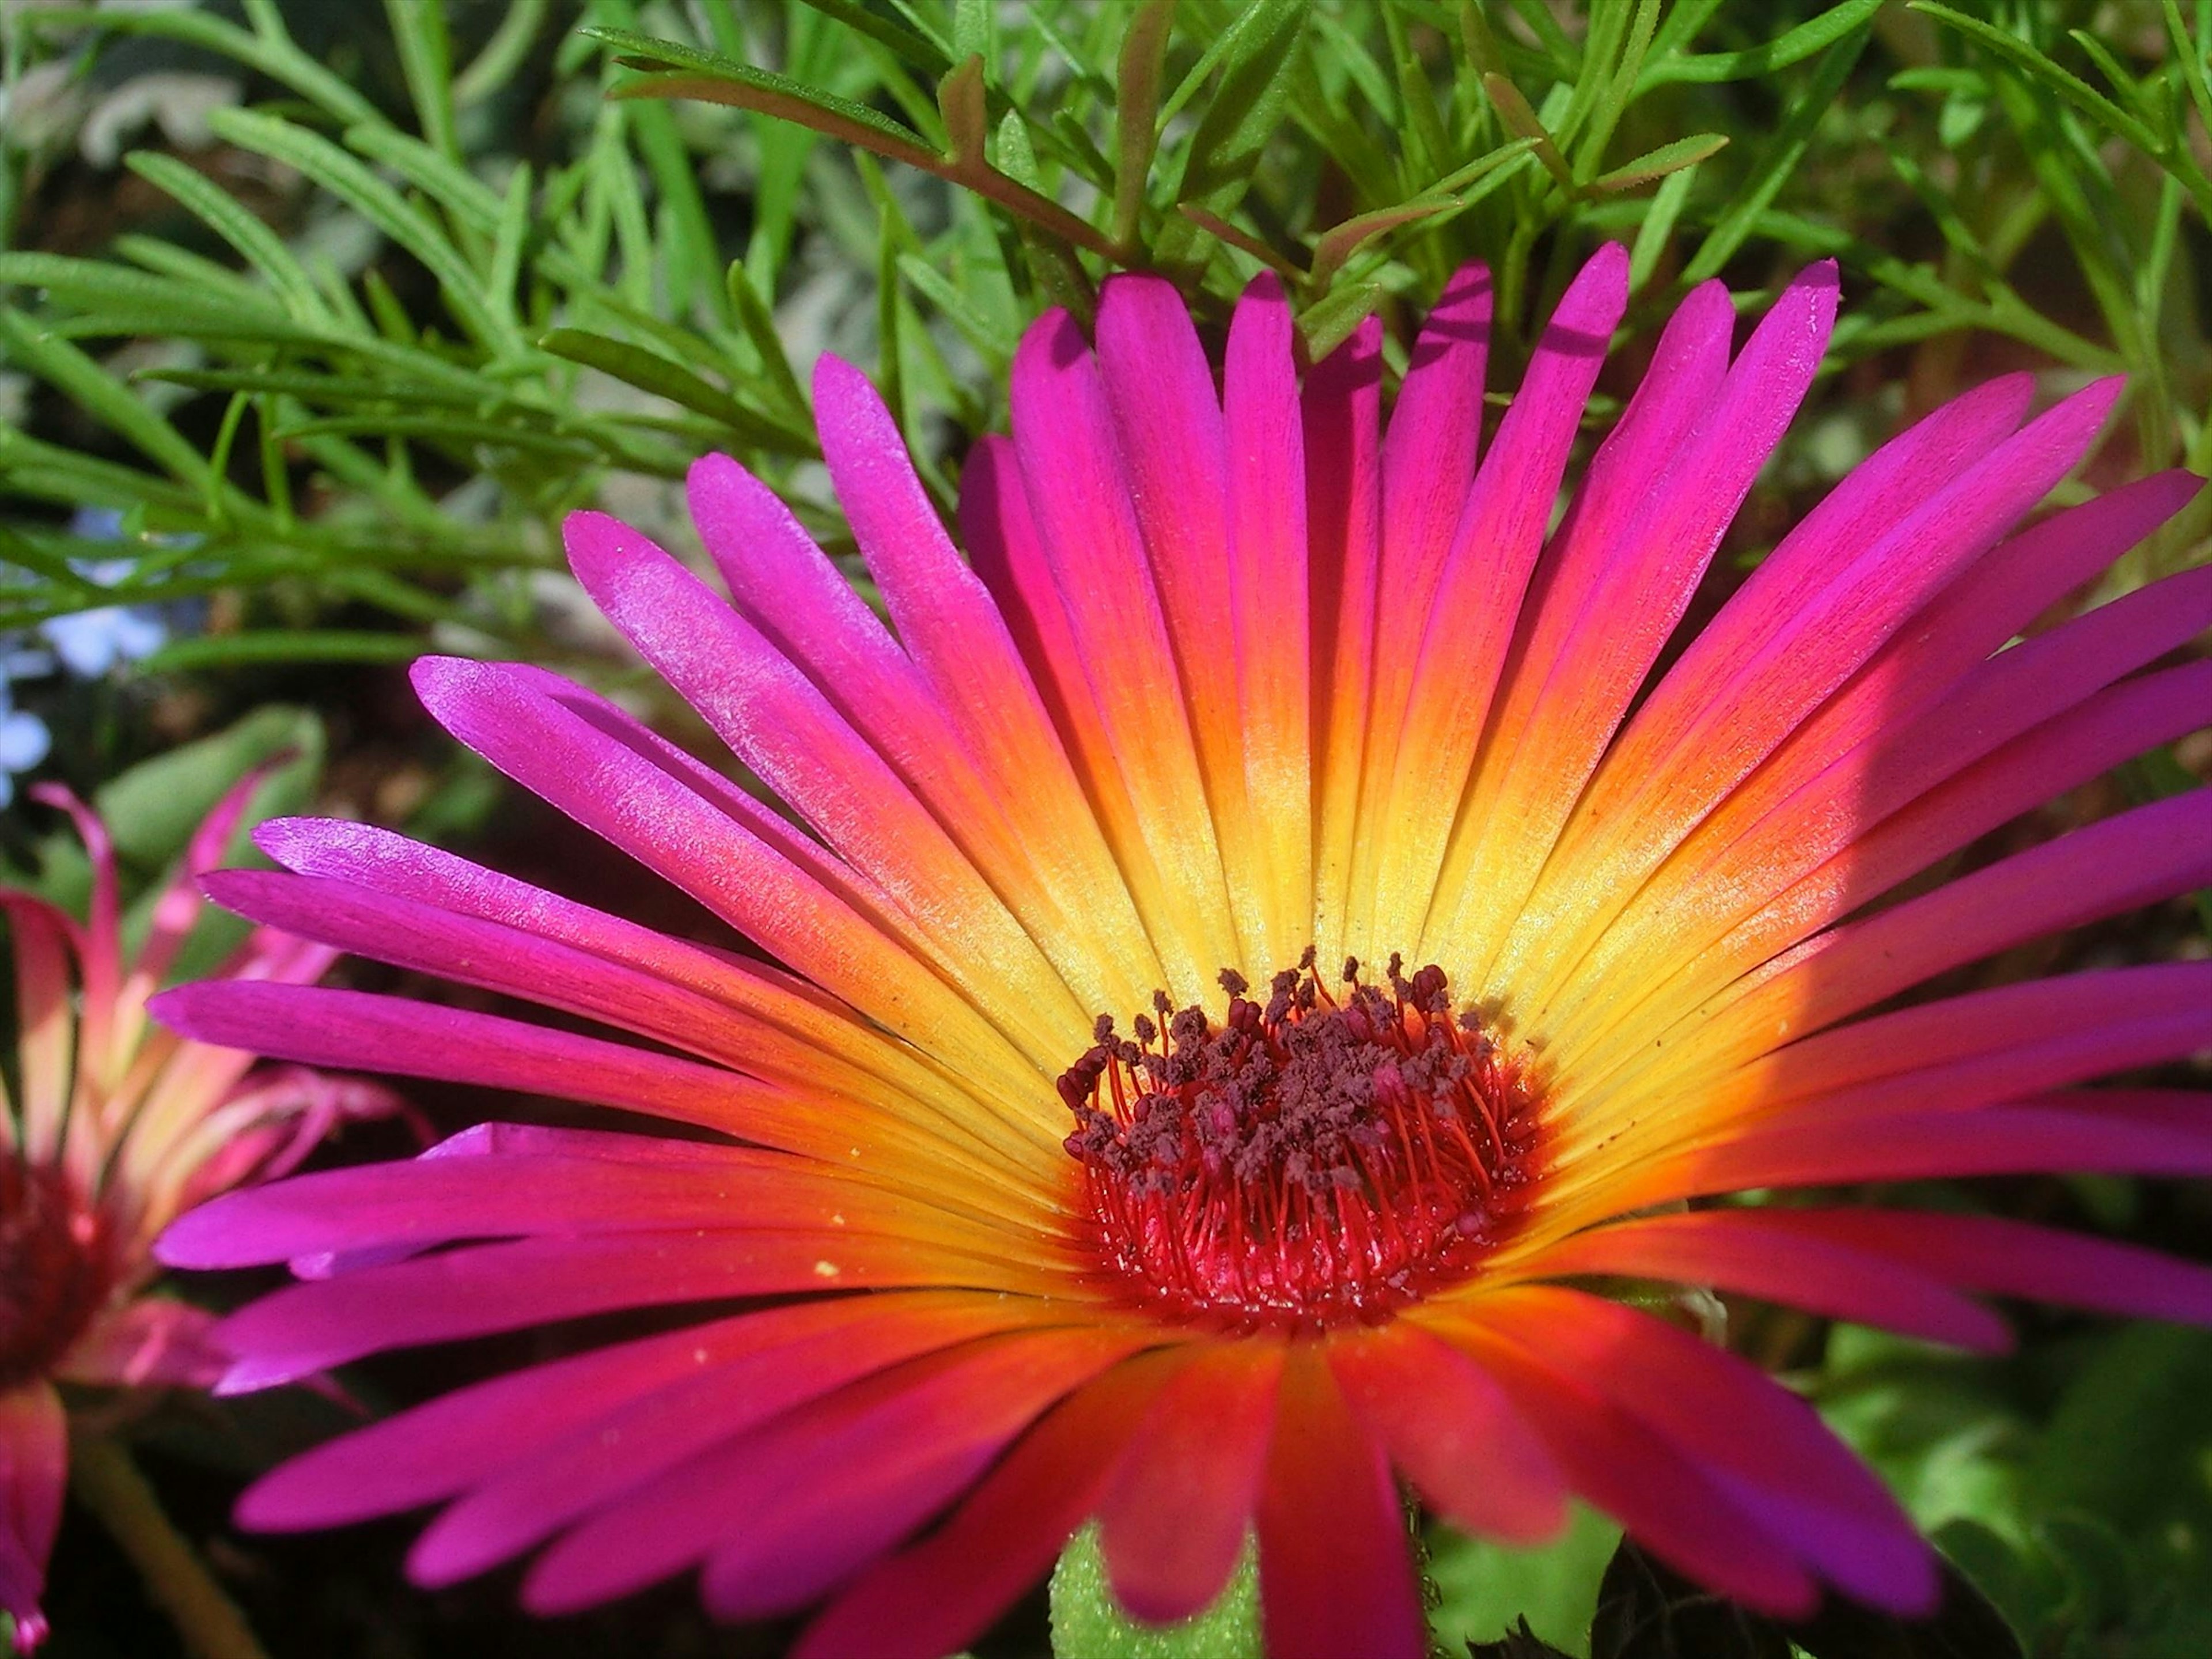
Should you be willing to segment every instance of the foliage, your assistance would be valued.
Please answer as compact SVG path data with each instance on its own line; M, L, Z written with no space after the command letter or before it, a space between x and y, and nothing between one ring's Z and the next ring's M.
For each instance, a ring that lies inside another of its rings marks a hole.
M1419 306L1465 258L1493 262L1509 361L1576 260L1602 236L1632 242L1641 331L1689 283L1723 271L1754 288L1808 257L1838 256L1855 291L1835 364L1900 351L1916 402L1932 399L1993 339L2084 374L2129 373L2132 444L2142 465L2212 462L2212 372L2189 276L2211 188L2191 137L2211 102L2202 62L2212 0L1951 6L1607 0L1576 30L1537 0L1038 4L1015 15L974 0L708 0L687 11L622 0L500 9L493 20L425 0L387 0L399 106L300 46L279 0L246 0L243 25L194 9L30 9L12 21L10 68L155 36L247 76L252 103L210 118L222 154L295 185L278 229L189 156L149 149L128 165L189 216L173 238L128 234L101 258L38 246L36 154L11 153L12 251L0 252L0 354L100 429L86 443L0 432L0 552L21 574L0 597L0 627L100 604L242 591L246 612L149 666L405 657L429 630L447 649L556 651L542 583L567 509L665 487L702 449L726 448L786 490L833 541L837 523L812 471L805 346L868 354L945 500L963 434L1003 419L997 388L1022 325L1048 303L1084 307L1111 269L1160 270L1217 309L1263 264L1291 281L1310 348L1322 351L1374 308ZM137 568L113 588L81 573L97 550L58 528L52 507L121 508ZM811 298L844 312L830 331L793 326ZM2147 556L2172 565L2203 527L2190 522Z

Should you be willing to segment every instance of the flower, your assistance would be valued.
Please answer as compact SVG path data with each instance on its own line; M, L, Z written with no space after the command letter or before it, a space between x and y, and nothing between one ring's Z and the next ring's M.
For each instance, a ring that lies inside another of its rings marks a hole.
M13 688L7 678L0 676L0 808L9 805L14 799L15 775L31 771L44 761L52 747L51 732L37 714L14 708Z
M258 776L235 788L198 829L186 854L189 874L155 902L135 957L125 957L114 851L101 821L65 791L46 785L34 793L71 813L93 860L90 919L84 924L27 891L0 890L12 938L20 1036L12 1099L0 1113L0 1612L14 1616L15 1644L27 1652L46 1633L38 1600L59 1512L69 1445L59 1383L126 1389L213 1384L230 1362L210 1330L214 1316L151 1291L154 1239L179 1212L242 1181L289 1170L336 1121L389 1110L393 1098L381 1088L289 1066L258 1066L252 1054L184 1040L148 1022L148 999L175 962L203 906L193 878L220 860ZM258 929L225 964L227 975L264 984L299 984L319 976L336 953L325 945Z
M1869 912L1869 902L2057 793L2203 720L2212 663L2153 667L2212 620L2212 570L2192 571L2002 649L2191 497L2198 481L2166 473L2008 534L2083 455L2116 395L2102 383L2029 420L2025 375L1971 392L1881 449L1796 528L1647 689L1722 534L1815 373L1835 310L1832 265L1794 280L1731 360L1732 302L1717 283L1691 293L1555 531L1552 507L1627 283L1614 246L1571 284L1478 465L1488 281L1464 271L1425 326L1384 434L1376 323L1298 381L1285 296L1262 276L1235 310L1219 396L1196 331L1168 285L1133 275L1105 285L1093 345L1060 313L1029 331L1012 370L1013 439L981 441L962 477L965 562L930 508L887 410L852 368L825 359L814 386L826 463L890 617L882 626L766 487L721 457L692 471L692 512L735 607L632 529L590 513L568 521L574 571L605 611L805 829L590 692L530 666L428 659L416 672L426 705L464 744L689 895L759 956L677 940L368 826L289 820L261 837L285 872L218 875L210 892L259 922L599 1024L643 1042L341 990L223 983L170 992L160 1016L203 1040L550 1095L669 1120L684 1135L487 1124L414 1163L324 1172L218 1200L171 1229L164 1258L204 1267L313 1259L314 1272L227 1322L242 1389L392 1349L622 1310L711 1304L693 1322L472 1385L307 1453L247 1492L246 1524L301 1528L443 1502L410 1567L436 1585L537 1550L522 1595L542 1612L580 1607L697 1565L712 1608L743 1619L825 1604L799 1653L935 1656L970 1641L1092 1516L1117 1595L1151 1620L1203 1605L1255 1533L1266 1642L1283 1655L1425 1652L1397 1477L1456 1524L1516 1540L1544 1536L1579 1492L1676 1566L1758 1607L1801 1613L1827 1588L1894 1610L1928 1606L1935 1570L1905 1516L1800 1400L1674 1320L1589 1288L1620 1279L1719 1287L1976 1348L2006 1340L1978 1291L2198 1321L2212 1318L2212 1273L2132 1249L1984 1216L1686 1202L1747 1190L2051 1169L2212 1170L2201 1100L2073 1085L2212 1043L2212 963L2110 969L1869 1012L1954 965L2212 880L2212 793L2144 805Z

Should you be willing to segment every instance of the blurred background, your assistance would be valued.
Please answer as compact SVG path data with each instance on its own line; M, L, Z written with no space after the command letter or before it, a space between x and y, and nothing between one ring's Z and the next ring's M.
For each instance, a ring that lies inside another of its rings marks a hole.
M1537 0L514 0L0 4L0 874L81 906L86 863L26 783L60 780L103 807L137 887L173 866L197 817L249 766L289 751L255 810L313 810L384 823L672 932L706 935L696 915L447 741L414 705L404 665L422 651L531 659L592 681L703 755L718 752L582 599L559 561L560 517L600 507L694 558L679 482L695 454L726 450L774 484L869 593L815 454L806 384L824 349L860 363L882 386L944 507L973 437L1005 426L1004 377L1022 327L1052 304L1084 313L1112 269L1165 271L1212 325L1263 265L1284 274L1315 357L1379 312L1397 373L1415 319L1462 261L1489 260L1499 283L1493 384L1515 385L1534 324L1597 242L1631 246L1635 295L1584 438L1601 433L1681 293L1719 275L1753 308L1811 258L1841 261L1844 317L1808 406L1748 501L1689 621L1699 623L1830 484L1908 419L1998 370L2033 369L2045 400L2111 373L2129 386L2099 453L2054 504L2164 465L2212 470L2210 0L1626 0L1587 7ZM1805 1388L2039 1656L2195 1659L2212 1651L2212 1334L2032 1313L2012 1358L1969 1358L1741 1302L1729 1309L1733 1342ZM684 1584L579 1619L539 1625L513 1611L511 1576L423 1595L403 1583L404 1524L288 1540L236 1534L227 1509L251 1474L350 1421L607 1332L584 1328L387 1359L347 1373L343 1401L307 1392L82 1409L118 1434L277 1659L780 1654L791 1632L713 1628ZM1592 1516L1534 1556L1430 1534L1438 1639L1455 1655L1516 1622L1577 1654L1618 1534ZM1991 1182L1913 1197L2066 1224L2212 1260L2212 1194L2179 1184L2084 1178ZM97 1522L70 1510L48 1599L58 1659L181 1651ZM2208 953L2203 895L1982 965L1956 981ZM2201 733L1990 838L1968 861L2212 775ZM2200 501L2078 604L2203 559L2210 507ZM410 1090L441 1131L501 1109L479 1091ZM403 1127L356 1126L324 1158L405 1152ZM983 1650L1046 1652L1042 1596ZM191 1287L215 1302L253 1291L246 1277ZM348 963L356 984L403 977Z

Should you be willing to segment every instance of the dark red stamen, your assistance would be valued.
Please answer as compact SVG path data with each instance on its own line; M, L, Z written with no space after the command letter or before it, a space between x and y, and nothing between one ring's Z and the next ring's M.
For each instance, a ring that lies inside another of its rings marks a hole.
M114 1250L102 1218L59 1171L0 1152L0 1393L47 1373L89 1326L114 1285Z
M1445 974L1431 965L1407 977L1397 955L1389 959L1388 991L1360 982L1358 962L1346 961L1340 1004L1321 982L1310 950L1298 968L1274 975L1263 1005L1239 974L1222 971L1227 1005L1218 1025L1197 1006L1175 1011L1164 994L1119 1037L1109 1016L1098 1019L1093 1046L1059 1078L1059 1091L1078 1121L1065 1146L1084 1166L1085 1199L1102 1257L1151 1305L1272 1323L1331 1323L1374 1316L1464 1277L1499 1239L1524 1200L1536 1103L1520 1070L1469 1015L1454 1016Z

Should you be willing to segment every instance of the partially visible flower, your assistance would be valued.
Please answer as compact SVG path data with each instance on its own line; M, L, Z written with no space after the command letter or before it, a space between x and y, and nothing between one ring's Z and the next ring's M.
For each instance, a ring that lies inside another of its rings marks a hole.
M2027 375L1974 390L1883 446L1803 520L1662 668L1724 532L1823 361L1838 294L1832 264L1790 283L1738 350L1722 287L1692 292L1561 516L1553 508L1628 279L1616 246L1572 282L1487 445L1482 440L1489 282L1463 272L1419 340L1386 430L1376 323L1299 380L1290 307L1265 277L1235 311L1219 380L1177 295L1153 277L1109 279L1092 343L1061 313L1029 331L1012 369L1013 432L967 458L956 550L879 398L831 357L815 374L823 459L890 617L888 629L764 484L720 457L692 471L692 512L732 601L633 529L592 514L568 521L570 562L592 599L793 814L787 818L584 688L523 665L428 659L416 683L452 732L781 962L684 942L364 825L293 820L263 831L283 872L219 874L214 896L259 922L600 1024L611 1036L346 991L224 984L179 988L160 1013L203 1041L553 1095L663 1118L689 1135L488 1124L414 1163L330 1171L220 1200L170 1231L164 1259L206 1267L311 1261L313 1273L228 1321L239 1388L282 1381L374 1352L645 1307L700 1306L681 1327L494 1378L316 1449L246 1494L247 1524L305 1528L442 1503L410 1567L435 1584L531 1553L526 1603L567 1610L696 1566L717 1613L763 1618L828 1601L799 1654L930 1659L972 1641L1091 1516L1115 1595L1142 1619L1177 1619L1216 1595L1255 1535L1261 1620L1273 1659L1425 1654L1400 1480L1456 1524L1522 1540L1555 1528L1576 1493L1613 1514L1657 1556L1737 1600L1800 1616L1831 1590L1902 1612L1933 1603L1938 1575L1902 1510L1798 1398L1676 1322L1601 1293L1624 1280L1721 1288L1976 1348L2007 1340L1979 1291L2212 1322L2212 1273L2134 1249L1984 1215L1704 1201L1740 1192L2061 1169L2212 1173L2202 1097L2075 1085L2212 1044L2212 963L2119 967L1887 1007L1923 980L2212 879L2212 791L2154 803L1878 906L1986 835L2205 719L2212 662L2158 665L2212 623L2212 569L2188 573L2008 645L2197 493L2185 473L2148 478L2015 532L2089 448L2118 388L2094 386L2032 419Z
M12 689L7 678L0 677L0 808L9 805L14 799L15 776L34 769L45 759L51 748L51 735L44 721L35 714L14 708Z
M161 648L169 639L170 622L157 605L118 605L94 607L51 618L39 625L38 631L71 675L86 679L101 678L119 664L138 661ZM122 515L115 510L87 507L78 510L70 522L71 534L87 540L112 541L123 538ZM131 558L72 560L76 573L100 587L112 586L133 574L137 562ZM173 544L186 538L161 538Z
M394 1098L381 1088L298 1067L258 1065L253 1054L185 1039L149 1024L145 1007L189 935L201 908L197 878L221 858L256 780L234 789L198 830L187 852L187 875L157 900L141 948L126 961L121 938L116 863L105 825L65 791L44 786L33 793L73 815L91 857L94 880L86 922L25 891L0 890L12 941L20 1032L13 1097L0 1113L0 1611L15 1616L16 1644L27 1650L45 1635L39 1595L59 1510L68 1448L60 1383L121 1389L211 1385L228 1363L208 1334L212 1316L153 1291L152 1239L180 1212L241 1182L288 1172L336 1122L392 1110ZM321 975L334 951L265 928L252 933L222 969L229 978L302 985Z

